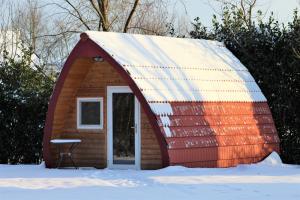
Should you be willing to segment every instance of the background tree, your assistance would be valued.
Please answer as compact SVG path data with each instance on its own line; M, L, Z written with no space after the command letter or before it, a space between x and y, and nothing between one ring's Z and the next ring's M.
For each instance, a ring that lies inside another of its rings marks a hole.
M66 24L65 30L61 32L77 32L87 30L105 31L128 32L128 31L133 32L132 29L142 31L146 30L156 34L166 30L166 24L170 22L168 7L168 1L164 0L90 0L86 1L82 0L55 0L45 5L49 6L56 7L57 11L57 18L63 17L64 24ZM161 20L164 19L158 24L162 24L162 26L148 29L147 26L150 24L159 23L153 18L149 18L150 14L155 14L155 16ZM162 19L161 16L165 16Z
M54 84L55 74L46 74L40 73L40 69L44 69L44 66L35 66L32 61L32 49L23 47L20 52L22 53L13 58L8 57L8 52L4 50L3 54L3 58L0 62L0 145L0 163L7 163L11 164L20 163L40 163L42 156L42 141L43 131L48 102Z
M169 0L52 0L45 3L40 3L40 7L49 10L50 14L46 16L50 23L47 25L51 27L47 33L41 33L37 35L37 38L46 38L54 44L49 48L50 53L51 63L61 66L69 53L78 40L78 34L87 30L103 31L124 32L148 34L161 35L165 35L169 33L169 28L168 24L176 22L176 17L171 12Z

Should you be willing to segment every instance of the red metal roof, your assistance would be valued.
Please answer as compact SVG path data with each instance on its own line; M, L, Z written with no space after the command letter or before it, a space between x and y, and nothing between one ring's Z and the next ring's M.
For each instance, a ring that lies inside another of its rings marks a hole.
M190 167L227 167L234 166L241 163L250 163L260 161L272 151L279 151L279 140L275 126L267 103L213 102L170 102L172 108L173 114L165 115L161 116L157 115L157 122L160 127L161 131L165 136L167 141L170 165L182 165ZM168 123L163 122L162 118L168 118ZM168 133L165 132L168 128Z

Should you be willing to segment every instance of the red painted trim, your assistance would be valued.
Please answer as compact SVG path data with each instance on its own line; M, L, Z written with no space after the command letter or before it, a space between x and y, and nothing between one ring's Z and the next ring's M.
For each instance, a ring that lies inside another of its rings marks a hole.
M125 81L126 81L133 92L138 99L147 116L152 127L154 131L161 150L162 162L163 167L169 166L169 156L167 148L167 144L165 138L158 125L156 121L156 117L145 98L133 80L124 69L114 58L98 45L90 39L86 33L81 34L81 40L77 44L72 51L65 64L58 79L49 103L44 132L43 143L43 154L45 162L47 168L50 168L54 166L52 161L50 149L50 142L51 138L54 115L55 108L58 100L59 95L63 87L63 85L73 63L77 57L81 56L92 57L99 56L103 57L106 61L110 63Z

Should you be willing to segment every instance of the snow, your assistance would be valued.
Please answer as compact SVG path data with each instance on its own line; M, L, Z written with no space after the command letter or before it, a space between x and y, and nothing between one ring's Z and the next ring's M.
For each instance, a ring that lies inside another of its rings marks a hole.
M192 169L177 166L169 167L164 169L147 171L96 169L84 168L78 170L72 169L45 169L43 165L0 165L0 200L29 200L42 199L46 200L61 199L67 200L100 199L136 199L151 200L170 199L174 200L181 199L208 199L213 200L217 199L262 200L279 200L286 199L293 200L300 199L300 170L299 166L295 166L282 164L278 155L274 152L264 161L258 164L246 165L241 165L235 168L215 169L196 168Z
M150 106L154 113L156 113L158 115L173 115L173 111L172 106L168 103L149 103Z
M165 137L172 137L172 133L169 127L163 127L165 135ZM169 147L170 149L170 146Z
M148 102L192 101L220 101L243 102L264 102L266 99L252 76L247 69L222 43L215 41L193 39L143 35L90 31L86 32L89 37L93 41L107 52L119 63L135 82ZM157 111L159 109L154 109L153 112Z
M275 152L274 152L271 154L265 159L260 163L258 164L261 165L277 166L283 165L282 162L282 161L279 155Z
M171 124L171 120L170 122L169 116L160 116L160 119L163 126L170 126Z

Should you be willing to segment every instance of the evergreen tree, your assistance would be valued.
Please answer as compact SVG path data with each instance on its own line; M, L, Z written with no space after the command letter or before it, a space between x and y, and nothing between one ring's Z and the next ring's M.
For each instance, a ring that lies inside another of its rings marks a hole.
M47 72L46 71L44 66L40 66L34 65L31 58L33 54L31 50L27 48L22 48L22 53L13 59L8 57L8 52L4 51L3 54L3 59L0 60L0 163L7 163L11 164L22 163L39 163L42 158L42 141L43 131L48 102L53 87L55 76Z

